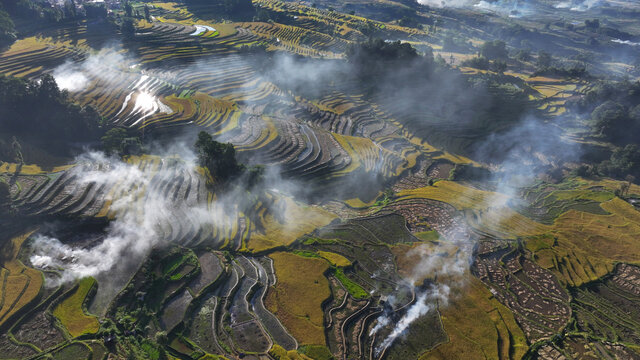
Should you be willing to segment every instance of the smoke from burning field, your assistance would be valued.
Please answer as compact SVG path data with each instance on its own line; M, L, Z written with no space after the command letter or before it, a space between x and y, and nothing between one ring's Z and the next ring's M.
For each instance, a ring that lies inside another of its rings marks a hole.
M579 160L581 152L580 146L563 139L562 133L556 126L532 117L527 117L519 125L505 132L492 134L488 140L475 148L478 158L485 159L495 158L493 165L497 168L489 182L494 184L497 196L486 198L482 208L497 210L518 202L520 188L532 185L538 175L551 168L556 168L567 162ZM407 252L407 256L419 259L405 278L406 282L414 285L424 279L434 279L435 281L426 286L416 286L416 301L404 311L403 315L396 322L392 311L387 311L377 319L376 324L370 332L370 336L386 328L385 337L376 345L375 352L380 354L393 344L399 337L403 336L412 323L429 312L448 305L454 290L465 287L465 277L470 275L469 269L473 263L473 251L479 238L464 227L468 226L461 222L454 238L443 239L436 245L421 245ZM501 216L499 211L493 211L499 222L510 220ZM441 255L448 252L448 256Z
M58 270L60 275L51 279L47 283L51 286L88 276L94 276L112 269L118 264L136 262L145 257L153 247L161 244L166 237L165 231L168 226L176 223L175 212L179 207L189 220L199 227L212 227L223 223L221 214L209 211L205 204L195 204L187 207L184 203L169 198L155 179L170 179L179 171L190 172L192 176L198 176L192 157L172 158L167 157L160 160L162 167L156 171L153 166L146 166L143 170L136 164L132 164L110 157L98 152L90 152L76 159L77 164L71 171L77 178L77 187L83 189L91 184L110 190L104 197L114 217L107 229L107 235L100 243L84 248L75 247L64 243L59 239L43 235L37 235L34 240L34 252L30 259L33 265L39 268Z

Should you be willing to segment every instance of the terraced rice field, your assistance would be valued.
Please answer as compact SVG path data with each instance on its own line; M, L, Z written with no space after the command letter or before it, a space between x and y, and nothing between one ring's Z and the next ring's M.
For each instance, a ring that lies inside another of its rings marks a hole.
M324 344L323 317L320 305L330 295L328 283L322 274L329 268L326 260L302 257L294 254L282 253L275 253L269 256L274 260L275 273L278 278L275 288L269 292L266 300L267 308L275 314L302 344Z
M9 245L4 247L2 256L3 260L0 275L2 279L1 295L0 300L0 326L2 326L26 306L32 305L40 294L44 279L40 272L32 268L24 266L22 262L17 257L23 243L33 232L30 232L10 240Z
M83 86L67 90L80 105L94 105L109 127L121 127L152 137L204 130L218 141L233 143L241 162L277 170L278 181L304 193L300 198L276 188L235 200L246 207L226 206L222 190L187 159L173 154L128 156L117 162L81 157L72 165L54 167L0 162L0 181L8 184L14 211L23 218L53 220L74 226L103 227L123 219L140 219L148 209L144 203L151 198L166 200L166 209L153 220L154 237L163 240L114 284L86 278L55 288L44 287L44 273L31 267L21 249L31 233L13 238L2 249L0 304L0 358L102 359L126 353L136 358L215 358L364 359L519 359L524 356L558 358L567 353L582 356L633 358L640 342L637 306L640 299L639 251L640 215L632 204L614 195L621 182L570 178L556 184L540 181L510 197L473 182L447 181L456 164L478 164L463 156L437 148L411 131L410 125L427 117L404 105L369 95L353 84L333 84L323 93L291 87L268 67L283 54L300 56L310 63L343 59L349 46L370 37L366 30L452 56L457 61L473 56L469 53L443 53L436 30L411 28L293 2L258 0L253 5L287 21L222 22L208 6L169 2L149 2L152 21L136 20L136 34L124 44L100 49L97 44L117 35L115 28L97 32L85 21L57 25L45 35L22 38L0 53L0 73L33 79L64 66L87 77ZM564 114L566 101L589 90L589 83L506 72L520 79L538 113L550 118ZM439 298L391 344L379 347L432 284L453 283L447 302ZM122 178L114 182L98 181L117 165L136 171L137 180ZM461 279L450 277L445 271L453 259L466 263ZM441 123L429 139L442 140L453 125ZM419 269L424 257L432 259L426 272ZM628 194L640 197L640 187L632 185ZM95 174L94 181L85 181L84 173ZM483 73L475 69L461 69L462 73ZM58 269L46 269L45 274L52 277Z
M53 315L57 318L73 338L85 334L89 334L97 332L99 328L98 319L94 316L86 314L85 300L96 284L95 278L85 278L79 282L77 287L58 304L53 308Z

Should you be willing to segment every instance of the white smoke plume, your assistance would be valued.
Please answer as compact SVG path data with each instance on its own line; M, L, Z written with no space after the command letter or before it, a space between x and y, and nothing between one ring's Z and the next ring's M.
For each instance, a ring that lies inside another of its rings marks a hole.
M433 285L428 290L423 292L418 295L415 303L411 305L404 315L396 324L392 331L376 348L376 354L378 354L382 351L390 346L398 337L402 336L413 322L435 308L437 303L441 303L446 306L449 296L450 288L446 285ZM386 322L385 325L389 323L389 318L385 318L381 321Z
M75 247L64 243L58 239L41 235L35 237L33 245L34 251L30 258L31 263L38 268L57 270L61 276L50 279L47 285L54 286L88 276L95 276L125 262L140 261L155 247L166 239L162 225L176 223L174 212L177 206L181 206L188 220L200 226L213 226L222 223L222 211L210 211L203 205L186 207L184 203L177 203L162 193L161 188L150 183L155 176L164 177L173 175L177 169L190 172L196 177L194 162L177 161L175 166L165 166L157 172L149 165L142 171L138 166L110 157L98 152L92 152L78 157L76 167L71 170L79 179L77 183L80 187L87 186L92 183L98 186L104 185L106 189L118 189L120 194L111 194L106 196L106 200L111 202L110 209L116 218L108 225L106 237L99 243L87 248Z
M578 159L581 152L580 146L563 139L562 132L558 127L533 117L527 117L517 126L501 134L494 134L481 146L476 149L478 156L484 159L497 158L501 160L494 166L500 168L491 180L496 186L497 195L485 199L484 207L498 209L505 207L518 200L518 191L523 187L531 185L538 174L546 168ZM386 337L375 349L376 354L380 354L408 329L412 322L439 306L446 306L450 297L451 289L462 288L465 284L465 277L473 262L473 251L476 239L464 230L464 225L460 225L462 231L456 231L456 237L447 241L440 241L438 245L420 245L407 252L405 256L420 258L405 280L413 285L427 278L438 280L426 290L419 293L415 303L411 305ZM392 323L392 314L384 313L370 332L371 336ZM497 217L504 216L498 211L491 215ZM497 218L498 222L509 219Z
M588 0L580 1L573 0L569 1L563 1L553 6L558 9L568 9L572 11L576 11L583 12L591 9L598 6L600 6L605 2L602 0Z
M629 40L613 39L614 40L610 40L615 43L627 45L632 46L640 46L640 42L633 42Z
M489 1L483 0L478 2L474 6L475 8L508 16L513 17L519 17L532 14L534 9L525 1L521 0L509 0Z
M457 7L455 8L471 6L477 1L471 0L419 0L418 2L421 4L436 7L442 8L451 7Z
M464 285L464 275L469 268L472 254L473 244L464 238L454 244L448 244L442 246L449 249L457 247L456 253L451 256L441 256L442 249L437 245L435 249L426 244L420 245L406 253L406 257L419 256L420 260L414 267L406 280L413 284L426 278L433 278L441 274L446 280L432 284L425 290L420 290L415 301L406 311L390 332L375 349L375 353L378 355L394 343L397 338L402 336L413 322L439 306L446 306L449 302L451 286L460 287ZM386 313L377 319L377 322L368 335L372 335L392 323L392 314Z
M130 61L119 51L117 45L105 47L99 51L88 56L85 60L78 62L68 61L54 69L52 73L60 89L76 92L85 89L90 82L91 78L97 77L106 79L114 74L114 67L126 66Z
M499 1L485 0L419 0L418 2L421 4L439 8L474 8L497 13L499 14L513 16L521 16L531 12L531 9L525 0L497 0Z

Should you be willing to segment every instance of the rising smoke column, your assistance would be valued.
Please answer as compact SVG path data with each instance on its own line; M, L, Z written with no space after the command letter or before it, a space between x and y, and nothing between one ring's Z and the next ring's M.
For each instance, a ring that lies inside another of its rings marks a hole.
M177 162L171 166L165 165L158 171L153 170L151 165L140 171L138 166L124 162L97 152L91 152L76 159L77 165L70 171L78 178L77 185L81 189L89 185L102 186L108 190L116 188L121 195L106 195L105 200L111 202L110 209L116 218L108 225L106 237L98 244L88 248L73 247L54 238L38 234L34 239L34 251L30 258L31 264L42 269L57 269L61 275L48 281L48 285L54 286L88 276L94 276L112 269L120 263L139 261L149 253L152 248L164 242L166 237L160 225L174 223L181 220L174 217L174 210L180 206L190 221L201 227L222 224L222 211L209 211L204 205L187 207L166 197L160 186L153 186L152 181L154 177L171 179L177 169L192 172L191 176L197 176L194 163Z
M533 117L527 117L510 130L502 133L495 133L484 143L474 149L477 157L484 160L499 159L494 165L499 167L490 182L495 185L497 195L486 199L482 207L490 209L500 209L518 200L518 192L520 188L530 186L544 169L579 159L581 152L580 145L564 140L561 129L551 123L547 123ZM425 290L418 290L416 302L409 307L391 331L375 349L376 355L380 354L408 329L413 322L438 306L447 306L452 288L461 288L465 285L464 278L473 263L473 252L475 241L474 237L459 236L465 231L456 231L457 238L448 240L459 249L454 256L448 257L437 256L437 251L430 251L425 244L410 250L421 257L420 261L415 265L406 281L413 284L421 279L438 276L438 283L432 284ZM392 323L392 314L384 313L377 320L369 335L375 334ZM508 221L507 217L502 219L499 211L494 211L491 216L499 216L498 221Z
M408 277L404 280L412 286L417 282L427 277L443 276L447 280L429 285L426 289L418 289L415 302L411 305L389 333L375 349L377 356L394 343L396 339L404 334L413 322L439 306L447 306L450 297L451 287L464 287L464 275L468 271L472 258L473 244L471 239L454 239L454 244L438 245L435 250L424 244L410 250L406 255L410 257L419 256L420 260L413 268ZM392 323L392 313L386 312L377 319L377 323L370 332L370 336L375 334ZM437 254L445 248L457 250L452 256L443 257Z
M555 8L562 9L568 9L572 11L576 11L583 12L602 5L606 2L603 0L582 0L584 1L576 0L572 0L570 1L562 1L554 6Z
M80 62L68 61L54 69L52 73L60 89L76 92L85 89L89 84L92 78L96 78L104 80L109 80L113 75L113 71L119 71L119 67L127 67L132 61L117 50L121 45L114 44L103 48L98 52L90 54L87 58Z

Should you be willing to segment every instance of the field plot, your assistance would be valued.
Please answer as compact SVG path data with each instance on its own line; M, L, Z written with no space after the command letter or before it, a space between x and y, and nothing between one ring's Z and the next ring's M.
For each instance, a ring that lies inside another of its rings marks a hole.
M638 323L640 316L638 309L640 301L640 267L622 264L617 266L613 276L604 281L595 283L575 290L573 294L572 308L576 316L578 330L591 332L595 335L607 341L614 342L618 341L629 344L640 344L640 327Z
M64 341L65 340L59 329L55 327L45 309L42 309L31 315L26 319L23 320L12 332L17 340L24 343L29 343L34 345L43 350L50 348Z
M53 309L53 315L59 319L71 336L76 337L85 334L89 334L97 332L99 328L99 324L97 318L91 315L87 315L85 309L85 304L87 297L96 285L95 279L89 277L80 280L76 288L63 300Z
M253 252L257 252L280 246L284 246L289 245L299 237L304 234L309 233L318 227L327 224L336 216L318 207L312 206L303 206L298 204L290 198L283 198L276 200L275 206L283 210L282 218L275 217L278 215L267 213L256 222L252 223L251 234L247 242L247 250Z
M308 258L288 253L274 253L270 255L274 262L275 271L278 281L273 289L267 294L266 307L277 316L296 339L302 344L325 344L325 337L323 331L323 317L321 305L324 300L329 297L330 293L328 282L323 274L329 268L329 264L323 259Z
M442 309L442 321L447 338L443 339L444 343L420 356L420 360L429 359L450 359L521 358L527 350L527 343L523 332L518 325L512 313L503 305L476 279L470 278L468 283L461 293L455 294L450 305Z
M44 280L41 272L23 265L17 257L23 243L33 232L29 232L8 241L2 251L2 268L0 268L0 278L2 282L2 286L0 292L0 326L26 306L32 305L40 293Z
M640 260L637 256L637 244L634 240L640 232L640 225L636 210L628 203L618 198L604 202L599 206L610 215L596 214L573 210L569 210L558 217L555 221L551 233L553 237L546 240L539 238L533 238L528 241L528 246L536 255L536 260L541 266L552 269L563 282L573 286L577 286L600 278L612 271L615 263L620 261L636 263ZM615 247L610 245L613 240Z
M541 268L524 256L519 249L513 247L508 243L495 240L482 242L478 251L479 255L474 266L474 274L489 287L496 298L511 310L520 324L529 341L534 342L542 338L548 338L566 326L570 318L569 295L550 271Z

